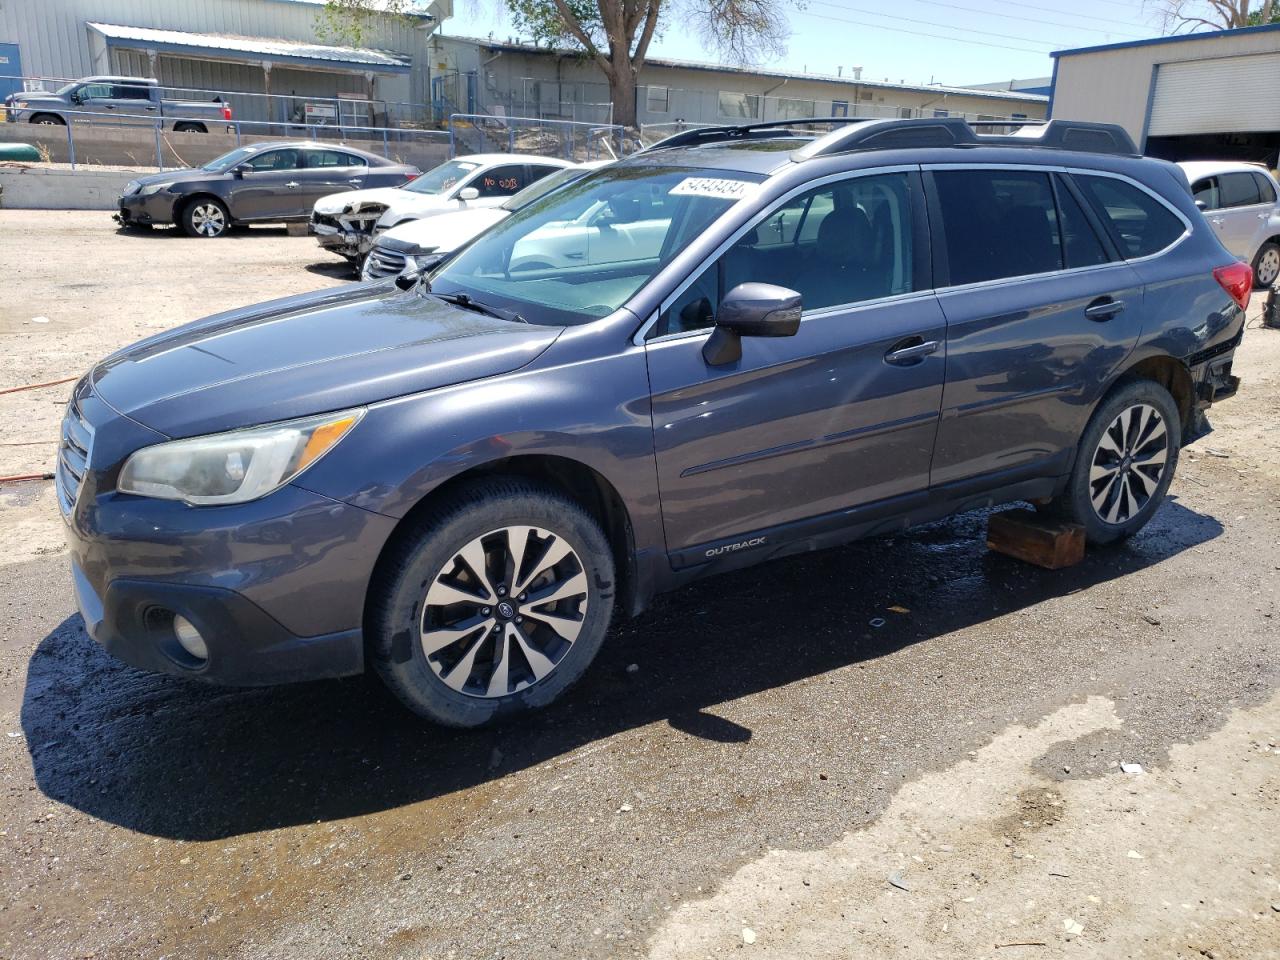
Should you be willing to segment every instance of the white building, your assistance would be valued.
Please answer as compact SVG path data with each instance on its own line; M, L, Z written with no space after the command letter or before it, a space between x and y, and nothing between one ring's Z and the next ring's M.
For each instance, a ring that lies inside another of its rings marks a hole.
M1050 115L1057 118L1113 122L1125 127L1144 152L1171 160L1234 159L1264 162L1275 168L1280 147L1280 24L1225 31L1207 32L1056 52Z

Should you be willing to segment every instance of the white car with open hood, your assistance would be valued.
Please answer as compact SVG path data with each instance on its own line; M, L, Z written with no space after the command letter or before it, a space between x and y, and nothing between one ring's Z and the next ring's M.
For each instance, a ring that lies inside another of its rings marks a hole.
M365 259L361 274L363 280L380 279L400 274L408 267L424 269L438 262L510 215L555 190L605 165L608 161L593 161L559 170L539 180L497 206L484 208L470 206L466 209L408 221L376 234L370 255Z
M357 260L371 249L376 223L385 228L401 222L465 209L497 207L525 187L551 173L574 164L558 158L518 154L478 154L447 161L401 187L350 191L325 196L314 204L310 227L321 246L349 259Z

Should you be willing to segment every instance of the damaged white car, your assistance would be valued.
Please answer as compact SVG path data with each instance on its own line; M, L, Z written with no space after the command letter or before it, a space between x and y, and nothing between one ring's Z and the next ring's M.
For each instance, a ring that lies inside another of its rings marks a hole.
M355 262L360 261L371 249L375 232L401 222L469 208L496 207L528 185L557 170L575 165L569 161L533 155L511 154L478 154L447 161L401 187L350 191L325 196L315 203L309 227L322 247Z

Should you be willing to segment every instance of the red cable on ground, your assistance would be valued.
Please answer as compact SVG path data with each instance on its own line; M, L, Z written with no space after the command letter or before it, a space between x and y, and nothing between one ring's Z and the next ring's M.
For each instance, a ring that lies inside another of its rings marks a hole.
M36 389L69 383L80 378L74 376L63 379L42 383L0 389L0 395L23 391Z
M14 482L40 480L49 480L54 478L54 473L44 473L40 474L16 475L12 476L0 477L0 484Z

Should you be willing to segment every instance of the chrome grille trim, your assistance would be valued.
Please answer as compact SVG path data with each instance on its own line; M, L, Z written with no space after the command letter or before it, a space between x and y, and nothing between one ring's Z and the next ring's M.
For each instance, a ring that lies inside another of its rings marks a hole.
M369 255L368 261L365 267L365 276L370 279L380 279L399 275L405 268L408 263L408 258L406 254L375 244Z
M55 471L55 485L60 507L64 515L69 515L75 507L87 471L94 430L83 416L80 405L80 398L87 389L87 384L83 381L77 385L69 402L64 416Z

